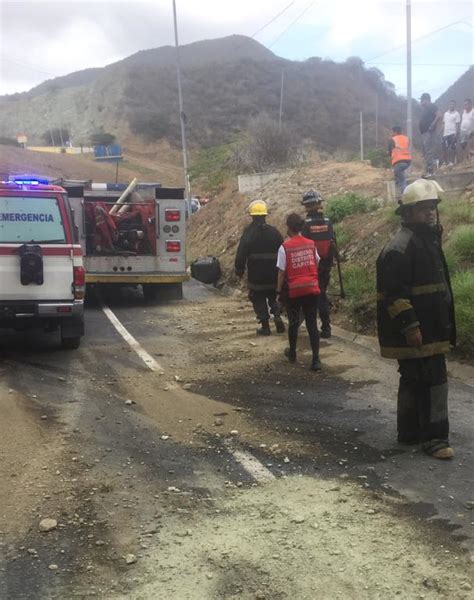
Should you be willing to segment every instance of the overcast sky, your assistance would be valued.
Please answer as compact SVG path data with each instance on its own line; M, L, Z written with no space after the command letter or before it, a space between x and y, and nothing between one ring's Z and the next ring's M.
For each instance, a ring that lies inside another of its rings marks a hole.
M370 65L379 67L395 85L399 94L406 94L405 55L405 0L320 0L177 0L180 40L182 44L236 33L251 36L280 56L301 61L312 56L344 60L349 56L359 56ZM50 1L0 1L1 76L0 94L24 91L47 79L89 67L104 66L140 50L173 43L172 0L136 1L99 0L88 2L70 0ZM474 62L474 2L470 0L412 0L413 73L414 95L428 90L436 98Z

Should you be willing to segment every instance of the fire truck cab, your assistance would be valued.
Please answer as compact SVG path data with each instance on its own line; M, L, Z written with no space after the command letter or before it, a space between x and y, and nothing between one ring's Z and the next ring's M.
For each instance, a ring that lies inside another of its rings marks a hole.
M85 271L83 264L83 254L66 192L62 187L50 184L45 180L23 177L0 183L0 328L11 328L17 330L40 328L46 331L60 330L63 349L78 349L84 330Z

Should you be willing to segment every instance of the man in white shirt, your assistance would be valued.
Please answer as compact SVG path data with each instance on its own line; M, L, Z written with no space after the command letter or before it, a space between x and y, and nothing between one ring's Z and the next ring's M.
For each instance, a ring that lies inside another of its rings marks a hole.
M474 112L472 99L469 98L464 101L464 109L461 120L460 129L460 145L461 149L459 155L459 160L460 162L469 158L474 152Z
M455 108L455 101L450 101L448 110L444 113L443 120L443 162L449 167L453 166L454 164L456 153L456 141L458 136L461 117L459 113Z

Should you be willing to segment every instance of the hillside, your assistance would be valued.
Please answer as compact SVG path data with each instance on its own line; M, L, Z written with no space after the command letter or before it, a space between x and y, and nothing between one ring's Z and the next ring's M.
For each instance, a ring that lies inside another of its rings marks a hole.
M95 162L91 155L72 155L37 152L5 146L0 146L0 180L6 176L16 174L30 174L55 178L60 177L72 179L91 179L97 182L115 182L116 168L114 164ZM166 145L162 144L151 148L139 149L132 147L125 156L125 160L119 165L119 181L128 182L135 176L141 181L159 182L169 186L182 186L182 170L178 165L178 155ZM166 158L156 159L157 155Z
M439 97L436 102L441 110L447 110L449 102L455 100L458 110L462 108L464 100L468 98L474 99L474 66L471 66L469 70L465 72L462 76Z
M392 85L385 81L383 74L375 68L366 69L359 58L351 58L343 63L313 58L300 62L281 59L256 41L242 36L230 36L222 39L197 42L181 48L185 107L191 144L195 146L205 146L227 141L243 130L252 116L264 112L277 119L279 109L281 74L285 71L283 119L299 137L314 142L321 150L332 151L338 148L354 150L359 146L359 110L364 109L367 148L374 143L375 98L378 93L380 131L404 119L404 101L396 96ZM103 130L117 134L121 138L131 135L148 143L166 139L174 143L179 142L179 123L174 48L169 46L140 52L119 62L100 69L90 69L45 82L28 92L0 98L0 136L14 137L18 132L25 132L33 144L51 127L67 126L75 142L87 141L91 133Z

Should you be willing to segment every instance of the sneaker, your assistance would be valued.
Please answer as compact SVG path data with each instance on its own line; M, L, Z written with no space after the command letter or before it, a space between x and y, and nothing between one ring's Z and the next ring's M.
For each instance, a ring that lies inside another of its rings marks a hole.
M296 352L291 350L290 348L286 348L284 351L284 354L288 359L290 363L295 363L296 361Z
M256 330L257 335L266 336L270 336L271 334L270 326L269 325L268 321L266 322L262 322L261 326L262 327Z
M311 371L320 371L322 370L322 366L321 362L319 358L316 358L312 360L312 362L310 368Z
M274 318L274 321L277 333L280 334L284 333L285 331L285 326L283 320L279 316Z
M453 449L449 446L438 449L431 456L438 459L445 460L450 459L454 457L454 453Z

